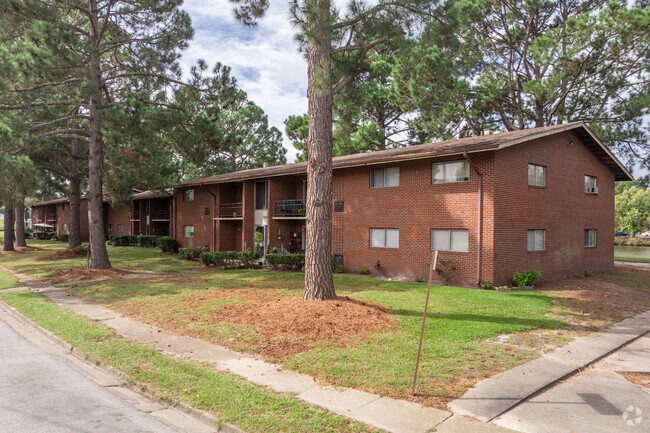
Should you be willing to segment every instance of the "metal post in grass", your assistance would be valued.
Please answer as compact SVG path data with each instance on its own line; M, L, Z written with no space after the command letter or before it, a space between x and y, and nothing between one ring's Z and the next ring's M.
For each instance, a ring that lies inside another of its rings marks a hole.
M427 292L423 316L421 332L417 357L414 376L412 389L411 394L415 396L415 390L419 365L420 360L426 319L429 301L433 272L436 269L438 252L437 250L432 253L432 262L430 268Z

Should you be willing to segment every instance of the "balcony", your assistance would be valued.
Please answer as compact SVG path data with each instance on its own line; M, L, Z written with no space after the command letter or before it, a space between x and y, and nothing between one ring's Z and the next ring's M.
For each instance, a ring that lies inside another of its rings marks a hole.
M273 219L305 219L306 215L306 208L305 204L303 200L293 199L285 199L287 200L278 201L274 202L274 208Z
M47 221L56 221L56 214L54 213L48 213L47 216Z
M130 213L130 221L140 221L140 213L139 211L135 211Z
M236 220L243 219L243 207L242 203L227 203L223 204L219 204L218 209L218 213L216 219L223 220Z
M169 211L167 210L153 210L151 213L151 220L154 221L169 221Z

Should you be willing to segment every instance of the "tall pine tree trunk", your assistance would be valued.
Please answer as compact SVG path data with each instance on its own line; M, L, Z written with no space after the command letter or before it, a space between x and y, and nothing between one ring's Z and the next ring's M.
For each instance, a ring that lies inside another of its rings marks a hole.
M333 97L331 81L331 40L329 24L330 0L314 0L314 10L311 14L309 29L310 34L307 52L308 70L308 108L309 130L307 144L308 150L306 222L307 239L305 263L305 286L303 300L322 300L331 299L336 296L334 286L331 266L332 242L332 191L333 187L332 164L332 119Z
M73 248L81 244L80 219L80 175L73 175L70 179L70 219L69 223L70 227L69 248Z
M105 236L103 212L103 193L102 189L103 171L104 145L101 133L102 115L102 87L100 66L99 41L99 35L98 8L96 0L90 0L90 12L91 23L90 30L94 48L89 57L89 76L92 87L92 93L90 97L90 117L89 158L89 177L88 181L89 201L89 220L91 269L105 269L111 267L105 243Z
M22 198L17 200L15 210L15 234L16 246L25 247L27 246L25 236L25 215L24 198Z
M3 251L15 251L14 246L14 231L15 213L14 209L13 204L5 203L4 222L4 242Z

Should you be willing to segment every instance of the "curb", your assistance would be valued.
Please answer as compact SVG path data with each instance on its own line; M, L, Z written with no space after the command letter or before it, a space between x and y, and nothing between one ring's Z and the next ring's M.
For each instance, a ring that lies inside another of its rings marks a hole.
M246 433L244 430L232 424L220 421L219 418L205 411L193 407L183 402L168 398L159 398L154 391L147 387L142 388L127 382L128 376L123 372L111 366L96 360L92 357L85 354L50 331L43 328L21 313L15 308L6 303L4 300L0 299L0 306L8 312L11 316L41 335L51 342L62 348L79 360L90 366L98 368L105 373L120 381L120 386L124 387L181 412L185 414L196 421L217 429L218 432L229 433Z

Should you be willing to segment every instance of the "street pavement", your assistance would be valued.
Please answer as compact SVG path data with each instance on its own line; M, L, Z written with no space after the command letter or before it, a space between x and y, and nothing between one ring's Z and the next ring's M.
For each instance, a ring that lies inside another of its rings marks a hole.
M63 353L58 353L44 342L31 343L39 335L31 335L29 341L8 325L13 319L3 310L0 319L0 432L13 433L21 432L42 433L177 433L181 431L215 431L197 425L196 421L188 419L175 411L162 406L122 387L107 375L103 378L89 367L83 368ZM156 412L156 417L146 412ZM188 430L180 427L187 424Z
M614 353L582 372L560 383L554 387L526 401L493 421L497 425L528 433L650 433L650 392L626 380L621 373L630 372L650 374L650 336L646 335Z

